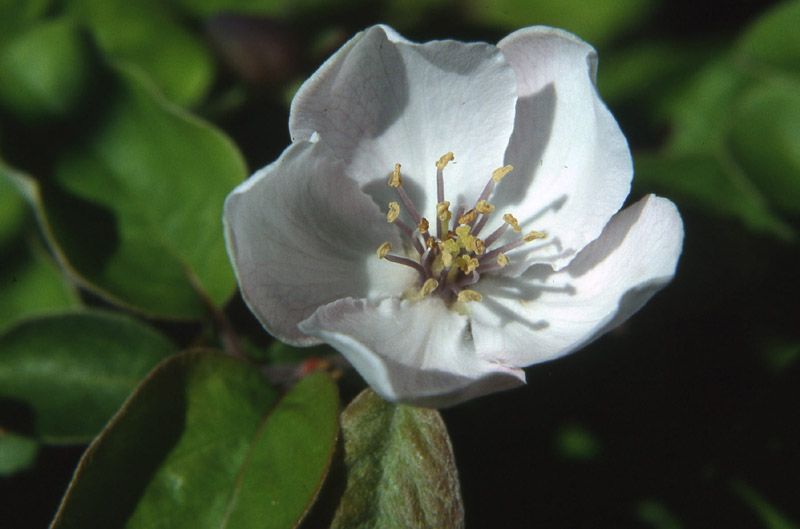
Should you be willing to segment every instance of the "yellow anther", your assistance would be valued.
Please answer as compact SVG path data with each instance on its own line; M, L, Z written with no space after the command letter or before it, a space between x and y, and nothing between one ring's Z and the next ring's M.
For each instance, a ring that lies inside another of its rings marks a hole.
M437 215L438 219L443 222L448 222L451 218L451 213L449 210L450 201L443 201L438 203L436 207Z
M463 290L458 294L457 301L462 302L474 301L481 302L482 298L481 294L472 290Z
M433 237L429 237L425 242L426 248L431 249L435 247L433 246L437 246L437 240Z
M526 242L530 242L537 239L542 239L546 238L546 234L536 231L531 231L523 236L523 238Z
M487 204L487 200L480 200L476 205L475 209L478 213L482 214L486 214L491 213L495 209L493 205Z
M485 245L484 241L478 238L473 238L470 242L468 249L472 251L478 255L482 255L485 250Z
M452 239L447 239L443 242L440 248L441 253L449 253L454 255L458 255L460 249L458 244L455 240L451 238Z
M497 262L500 267L504 267L509 264L509 259L502 252L498 254L497 258Z
M401 164L397 163L393 172L389 180L389 186L394 187L398 187L402 185L402 179L400 170Z
M460 225L454 230L456 235L459 239L468 237L470 233L471 229L471 227L467 225Z
M459 256L457 262L459 267L465 274L469 274L473 271L478 268L479 264L478 259L465 256Z
M519 232L521 231L521 227L519 225L518 221L511 213L503 215L503 220L507 223L512 227L514 232Z
M435 290L439 286L439 282L433 278L428 278L421 287L420 294L423 298Z
M454 262L454 257L453 253L445 252L441 254L441 262L443 267L452 267Z
M443 170L449 162L453 160L454 159L454 155L452 152L448 152L448 153L444 155L436 162L436 166L439 170Z
M417 226L421 234L427 233L429 229L429 224L428 220L423 217L422 217L419 222Z
M478 214L477 210L473 208L458 218L458 224L467 224L472 222L476 219Z
M398 202L389 202L389 210L387 214L387 221L392 224L399 216L400 212L400 208Z
M504 166L493 171L492 178L496 184L497 183L510 172L513 170L513 166L509 165Z
M383 259L388 253L391 249L392 247L390 242L384 242L377 250L377 255L379 259Z

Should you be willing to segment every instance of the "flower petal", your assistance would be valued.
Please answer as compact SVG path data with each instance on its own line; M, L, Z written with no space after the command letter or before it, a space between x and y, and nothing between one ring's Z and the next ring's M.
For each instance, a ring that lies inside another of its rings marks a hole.
M356 183L343 174L342 163L334 158L326 146L320 143L300 142L288 148L279 160L259 171L230 194L225 203L225 220L228 251L246 302L268 331L280 339L295 344L318 343L317 339L301 333L296 324L309 316L320 306L344 297L377 297L400 293L417 280L417 275L413 270L377 259L375 251L385 240L401 246L396 232L370 199L358 189Z
M436 199L436 160L452 151L456 159L444 170L447 199L454 202L476 199L494 169L502 165L503 155L513 128L517 86L514 72L496 47L483 43L468 44L452 41L436 41L423 44L411 43L382 26L375 26L359 34L332 57L300 88L292 104L290 126L293 141L308 139L315 132L346 162L348 174L383 207L390 191L385 184L396 163L400 163L409 194L423 214L432 215Z
M299 325L302 330L332 345L348 359L376 392L387 400L429 407L445 407L485 394L515 387L524 383L524 374L521 370L506 367L477 354L471 338L467 317L447 308L440 298L427 298L417 301L401 301L397 299L386 299L378 303L372 303L365 300L343 299L321 308Z
M506 365L525 366L562 356L593 340L621 323L633 314L658 290L672 279L682 247L683 227L679 212L669 200L650 195L614 216L600 237L589 245L564 269L556 273L547 265L534 266L518 277L484 277L475 288L483 294L483 301L472 308L472 326L476 347L479 351L491 348Z
M515 128L504 160L516 168L498 187L494 199L497 207L515 213L524 229L545 232L549 238L535 251L529 251L524 259L512 260L508 273L520 273L531 263L549 262L557 270L563 267L587 244L598 237L611 216L619 210L629 192L633 171L628 145L615 120L598 96L595 85L597 58L593 48L570 33L548 27L531 27L514 32L498 44L517 75L519 99L517 103Z

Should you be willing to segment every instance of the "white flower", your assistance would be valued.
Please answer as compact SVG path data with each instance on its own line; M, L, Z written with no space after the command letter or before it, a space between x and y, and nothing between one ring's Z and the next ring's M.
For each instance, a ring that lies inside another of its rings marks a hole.
M310 345L325 341L344 354L377 393L389 400L439 408L524 383L523 367L569 354L624 321L672 278L682 246L683 224L673 203L651 195L618 213L630 189L632 167L628 145L613 117L599 99L595 88L596 54L590 46L569 33L543 26L515 31L496 45L442 41L413 44L386 26L374 26L353 37L304 84L293 101L289 125L293 142L277 161L259 171L227 197L225 212L227 246L246 302L268 331L289 344Z

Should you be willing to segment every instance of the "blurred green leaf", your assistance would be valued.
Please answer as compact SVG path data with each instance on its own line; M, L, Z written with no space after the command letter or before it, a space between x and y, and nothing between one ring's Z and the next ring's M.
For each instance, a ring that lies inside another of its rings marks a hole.
M38 241L26 242L15 247L12 255L5 255L0 266L0 330L13 322L44 312L80 306L78 295Z
M314 499L324 478L335 447L338 406L335 385L323 372L314 373L296 385L282 400L255 368L237 359L207 352L191 352L177 355L155 369L84 455L54 522L52 528L172 527L177 519L182 526L195 528L295 528Z
M459 483L451 444L439 411L386 403L370 389L366 389L342 413L341 420L347 471L347 485L333 522L332 529L362 529L378 527L407 528L455 528L464 526L464 515Z
M29 468L34 465L39 446L38 442L32 439L17 435L13 433L4 431L0 428L0 477L6 477Z
M24 31L40 17L44 14L52 2L52 0L28 0L24 1L16 0L0 0L0 31L0 46L2 46L6 41L15 37L18 32Z
M760 191L774 207L795 215L800 214L800 83L764 83L758 85L739 98L729 135L732 155L745 172L751 175Z
M121 0L73 0L70 4L71 14L86 24L92 31L101 49L112 59L126 61L136 65L148 74L164 92L169 100L185 106L197 104L206 94L214 78L214 63L210 52L200 38L179 23L175 14L171 12L167 3L156 0L139 0L135 1Z
M660 502L650 499L640 501L637 510L638 518L649 526L655 529L681 529L684 527L669 510Z
M767 67L774 68L776 72L786 72L800 76L800 34L797 30L797 25L800 18L800 1L794 0L780 4L766 13L747 29L740 39L737 50L737 54L743 62L759 67Z
M10 242L18 237L25 220L28 216L28 208L23 197L17 190L11 181L10 174L11 170L0 161L0 251L3 251Z
M771 337L760 348L765 366L773 373L780 373L795 364L800 358L800 341L794 340L789 340L776 337Z
M787 518L754 489L744 482L740 480L735 480L732 485L734 491L754 512L762 521L766 529L800 529L800 526L794 523Z
M42 188L30 178L16 174L17 185L35 206L44 232L60 259L83 285L112 301L150 314L175 318L198 318L206 315L206 304L222 304L235 289L235 280L228 260L221 224L223 201L228 192L245 177L246 172L241 155L229 139L220 132L160 98L142 78L131 70L119 69L121 90L104 116L102 126L93 132L85 147L67 152L56 167L56 179L68 193L52 187Z
M557 452L561 455L567 458L586 461L594 459L598 456L601 450L600 444L594 435L585 428L580 425L573 423L562 426L558 431L555 440Z
M800 78L793 69L800 58L800 49L795 44L794 28L800 25L800 4L793 2L778 7L755 22L734 49L724 57L711 63L691 80L682 92L670 100L667 112L673 133L662 152L652 156L636 156L636 184L722 215L735 217L753 231L770 234L787 242L797 235L785 218L800 214Z
M724 151L717 153L701 153L678 156L637 154L634 158L635 174L634 184L639 188L664 194L680 203L694 206L721 216L738 218L745 226L755 232L768 233L788 241L794 236L791 227L775 214L759 191Z
M0 334L0 399L6 402L0 422L3 428L39 438L48 442L86 442L96 435L149 370L174 351L174 345L150 327L128 317L97 312L78 312L55 314L20 321Z
M352 4L355 0L170 0L179 5L187 12L202 16L211 16L222 13L234 13L281 17L298 16L310 12L315 12L319 13L348 3Z
M84 36L71 20L61 19L36 24L0 49L0 104L22 119L31 120L40 119L49 115L64 115L76 104L85 86L89 72L89 55Z
M0 251L6 252L0 264L0 330L13 321L45 311L79 306L79 300L74 288L57 267L40 243L38 239L28 236L24 228L25 220L28 216L28 208L18 186L21 175L0 161Z
M575 0L568 2L556 0L469 0L466 4L466 14L469 20L477 24L512 30L531 25L546 25L565 29L596 46L607 42L625 30L632 27L643 20L659 3L654 0L620 0L605 2L599 2L592 0Z

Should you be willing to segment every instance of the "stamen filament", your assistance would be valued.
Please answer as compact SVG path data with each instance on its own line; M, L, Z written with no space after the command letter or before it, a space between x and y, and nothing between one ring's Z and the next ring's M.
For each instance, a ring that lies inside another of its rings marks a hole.
M504 223L485 239L484 238L484 243L486 247L490 247L507 229L509 226L508 224Z
M410 259L404 257L398 256L391 254L386 254L384 257L387 261L408 266L418 271L419 273L424 274L424 270L422 266L418 263Z

